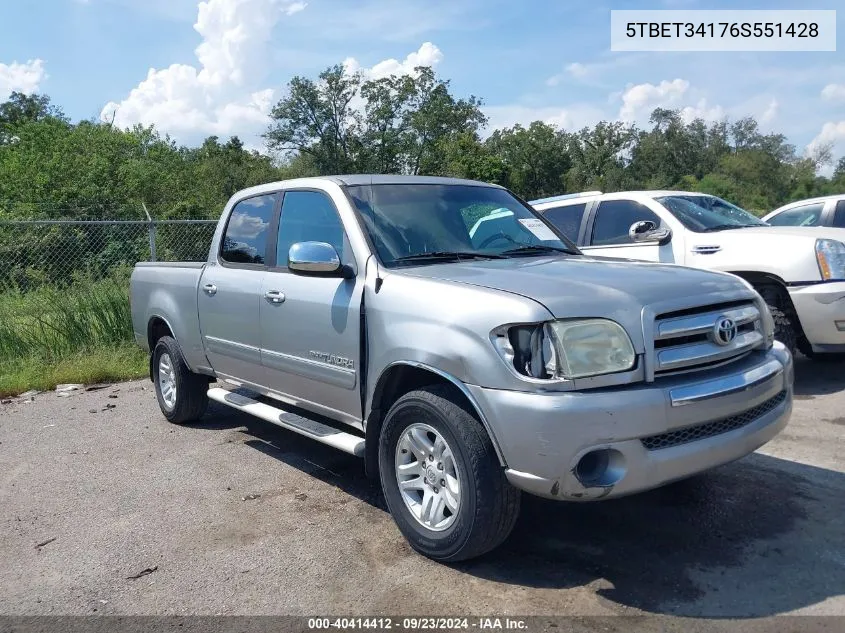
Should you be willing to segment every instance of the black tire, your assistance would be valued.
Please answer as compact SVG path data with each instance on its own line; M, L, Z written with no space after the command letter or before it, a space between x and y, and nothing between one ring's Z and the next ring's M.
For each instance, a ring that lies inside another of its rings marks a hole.
M432 559L444 562L454 562L479 556L499 546L511 532L518 517L521 493L507 481L487 432L454 389L434 384L405 394L390 408L382 427L379 442L379 469L382 488L389 509L401 532L415 550ZM456 517L448 528L439 532L426 528L413 516L403 500L398 485L395 466L397 445L405 430L413 423L424 423L440 434L452 450L461 480L461 497Z
M774 338L780 342L794 355L797 348L798 342L802 335L796 316L786 311L785 308L789 301L783 297L784 290L774 286L763 286L756 288L769 308L774 324Z
M775 325L774 332L775 339L781 342L794 355L796 351L798 336L797 328L790 317L779 308L772 305L768 305Z
M808 342L801 349L802 354L814 361L829 363L834 363L845 362L845 354L841 353L820 353L812 351L812 350Z
M159 406L166 419L171 423L180 424L196 420L202 417L208 405L208 377L191 372L185 362L179 346L175 339L169 336L164 336L158 340L153 351L152 360L152 375ZM172 407L168 406L162 393L160 377L160 365L161 357L165 354L169 355L175 377L176 391L175 403Z

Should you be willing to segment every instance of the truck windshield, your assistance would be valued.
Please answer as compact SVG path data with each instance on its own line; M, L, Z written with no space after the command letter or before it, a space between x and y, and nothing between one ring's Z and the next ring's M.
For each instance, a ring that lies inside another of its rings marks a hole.
M715 196L705 195L669 195L655 199L665 206L686 228L695 232L708 232L756 226L767 226L769 225L745 210Z
M579 254L578 248L506 190L494 187L442 184L375 184L350 186L346 188L382 263L387 266L414 265L469 259L537 256L557 252Z

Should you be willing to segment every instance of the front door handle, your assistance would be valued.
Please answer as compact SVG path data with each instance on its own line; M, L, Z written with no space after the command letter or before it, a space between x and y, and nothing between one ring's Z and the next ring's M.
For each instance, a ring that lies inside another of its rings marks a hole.
M270 290L265 293L264 297L267 301L274 304L282 304L285 300L285 296L281 291Z
M207 295L211 296L215 295L217 291L217 287L213 284L207 284L203 286L203 290Z

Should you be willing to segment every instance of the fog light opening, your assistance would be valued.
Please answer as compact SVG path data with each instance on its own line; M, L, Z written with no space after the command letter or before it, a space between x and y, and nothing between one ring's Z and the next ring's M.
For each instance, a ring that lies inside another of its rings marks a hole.
M835 325L838 331L842 331L845 332L845 320L835 320Z
M625 473L625 458L619 451L612 449L598 449L587 453L580 458L575 469L575 474L580 483L585 487L608 487L613 486L621 480Z

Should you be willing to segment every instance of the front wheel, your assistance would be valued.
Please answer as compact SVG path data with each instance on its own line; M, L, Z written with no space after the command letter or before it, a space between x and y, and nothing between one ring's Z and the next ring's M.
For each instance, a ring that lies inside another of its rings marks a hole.
M168 421L179 424L195 420L203 416L208 404L208 378L191 372L186 363L176 340L169 336L164 336L158 340L152 354L153 378L156 394L161 411Z
M831 363L845 362L845 353L821 353L812 351L810 344L806 343L801 349L802 354L815 361Z
M453 390L442 386L431 386L405 394L390 408L381 431L379 446L379 468L382 487L388 507L401 532L415 550L433 559L446 562L465 560L486 553L501 544L511 532L518 516L521 493L507 481L490 439L482 425Z
M788 313L785 309L788 305L788 297L786 291L770 285L763 285L755 288L767 304L774 323L774 338L780 342L794 355L801 335L800 326L797 321L797 317L794 312Z
M779 308L770 304L769 308L775 326L774 333L774 338L780 342L794 355L796 351L798 336L797 328L792 319L784 312Z

